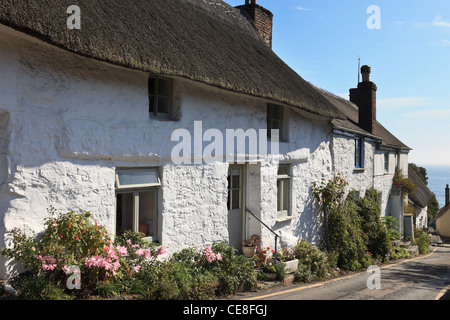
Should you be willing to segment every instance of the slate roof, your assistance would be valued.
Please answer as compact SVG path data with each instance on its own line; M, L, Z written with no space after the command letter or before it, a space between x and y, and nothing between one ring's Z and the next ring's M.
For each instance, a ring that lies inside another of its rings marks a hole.
M216 87L277 102L326 117L341 119L345 118L342 113L308 82L303 79L279 58L265 43L252 24L237 9L219 0L79 0L75 2L71 0L1 0L0 5L0 23L40 39L48 43L80 55L128 68L139 70L159 75L180 77L204 83ZM67 26L68 13L67 8L75 3L81 10L81 30L70 30Z
M358 106L352 102L341 97L335 95L324 90L321 90L322 94L347 117L344 119L334 119L330 122L335 128L353 132L359 134L370 137L381 139L381 145L387 147L391 147L407 151L412 149L406 145L385 128L381 123L377 121L376 126L376 134L374 135L363 129L358 125L359 117Z

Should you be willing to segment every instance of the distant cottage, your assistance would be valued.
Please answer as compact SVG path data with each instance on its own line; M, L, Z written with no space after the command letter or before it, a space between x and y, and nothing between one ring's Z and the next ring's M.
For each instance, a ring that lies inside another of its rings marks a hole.
M403 197L391 187L396 168L408 175L408 154L410 150L376 120L376 86L370 79L370 66L362 67L363 81L349 91L350 101L324 91L301 78L272 51L272 13L252 1L235 8L219 0L138 0L127 2L122 0L78 1L81 12L81 29L69 29L66 24L68 7L74 3L64 0L44 0L38 1L8 0L0 3L0 247L10 246L7 233L17 227L31 235L41 232L48 208L53 205L58 211L89 210L113 235L128 230L144 232L149 239L160 242L173 252L185 247L206 245L216 241L225 241L239 249L243 240L256 233L261 235L265 245L273 245L272 233L260 221L279 234L282 245L293 245L300 237L317 244L321 236L321 227L311 192L312 183L331 178L340 172L349 183L349 187L362 194L372 186L378 190L383 215L395 216L403 226ZM276 142L271 129L279 131L277 154L259 152L254 162L248 146L243 152L234 144L231 156L217 147L210 154L216 161L200 161L196 151L208 149L214 136L241 129L243 133L258 132L260 141ZM182 139L173 132L188 132L195 137L196 123L201 123L203 139L192 141L192 154L182 154L191 162L174 164L174 148ZM13 270L10 261L0 260L0 278L7 278Z
M438 234L444 237L450 237L450 189L448 184L447 183L445 190L445 202L444 206L440 209L436 217L436 229L438 233Z
M433 193L416 173L410 164L408 167L408 178L412 181L415 186L415 191L408 195L408 200L410 204L415 210L411 213L413 222L411 225L413 227L409 229L409 233L413 233L413 228L414 226L420 229L428 228L428 205L433 197Z

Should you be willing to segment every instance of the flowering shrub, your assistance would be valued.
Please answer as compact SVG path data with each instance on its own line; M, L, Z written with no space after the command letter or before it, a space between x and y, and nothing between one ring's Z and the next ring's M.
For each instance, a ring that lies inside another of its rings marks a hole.
M145 241L143 233L126 232L111 241L105 228L97 223L89 212L74 213L73 211L58 216L54 215L45 221L46 228L40 239L26 236L16 228L12 233L13 247L1 250L2 254L28 266L31 272L21 274L12 281L14 287L21 297L37 299L69 299L73 297L87 297L94 294L109 297L124 294L138 294L147 299L209 299L214 297L232 294L239 290L249 289L255 285L256 275L253 260L235 254L235 249L221 242L199 249L190 248L174 254L172 258L157 259L166 252L166 247ZM75 286L69 286L66 282L72 275L74 269L78 270L81 278L75 278Z
M92 214L89 212L82 212L78 214L72 211L54 218L55 212L52 208L48 212L52 215L45 220L45 229L40 240L36 238L25 235L18 229L12 230L13 248L2 249L1 253L6 256L22 262L34 272L53 272L46 275L52 277L59 281L66 280L65 272L69 265L76 265L82 267L85 258L90 255L98 255L108 243L109 238L105 228L92 221Z
M207 263L211 263L216 260L219 261L223 260L222 259L221 253L216 253L212 250L210 246L207 247L201 250L202 256L203 259L206 260Z
M117 272L121 265L119 258L127 254L127 249L124 247L118 246L114 248L112 245L109 245L104 248L102 255L91 256L85 260L85 266L89 269L93 269L97 272L98 278L109 277L110 275L115 276L117 275Z
M261 237L258 235L252 235L249 240L245 240L243 246L252 247L257 247L261 241Z
M277 253L277 260L284 262L288 261L295 260L295 256L292 249L285 248L285 249L278 252Z

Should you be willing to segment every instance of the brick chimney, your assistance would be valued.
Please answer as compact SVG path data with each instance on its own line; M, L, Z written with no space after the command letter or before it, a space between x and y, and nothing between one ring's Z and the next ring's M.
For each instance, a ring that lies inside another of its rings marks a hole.
M248 18L251 21L259 32L263 39L270 48L272 47L273 14L270 11L259 5L257 5L256 0L246 0L245 5L237 6L236 8L240 9L242 14Z
M445 206L447 206L450 202L450 193L449 186L447 183L445 190Z
M350 101L354 103L358 106L359 122L359 126L363 129L369 132L374 135L376 134L376 96L377 86L372 82L370 80L371 67L367 65L361 66L362 81L358 84L357 88L350 89Z

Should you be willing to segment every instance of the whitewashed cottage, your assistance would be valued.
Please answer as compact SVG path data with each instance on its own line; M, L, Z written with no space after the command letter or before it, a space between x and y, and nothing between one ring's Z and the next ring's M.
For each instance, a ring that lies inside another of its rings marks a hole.
M225 241L239 248L243 240L255 233L261 234L265 244L274 245L273 231L280 235L279 245L293 245L300 237L317 244L321 235L320 222L311 193L312 183L331 178L339 171L360 194L372 186L379 190L384 215L402 217L401 200L391 192L393 174L397 167L407 172L407 158L409 149L376 121L376 87L370 80L370 68L363 67L363 82L350 92L351 102L321 90L301 78L271 50L272 14L251 0L236 9L219 0L137 0L130 2L121 0L77 1L77 6L66 0L7 0L0 3L0 247L9 246L8 232L16 227L31 235L41 233L50 205L62 213L73 209L91 211L98 222L104 224L112 235L127 229L144 232L151 239L165 245L172 252L191 246L203 246L216 241ZM0 259L0 278L7 278L11 271L11 263ZM241 146L242 137L247 137L246 144Z

